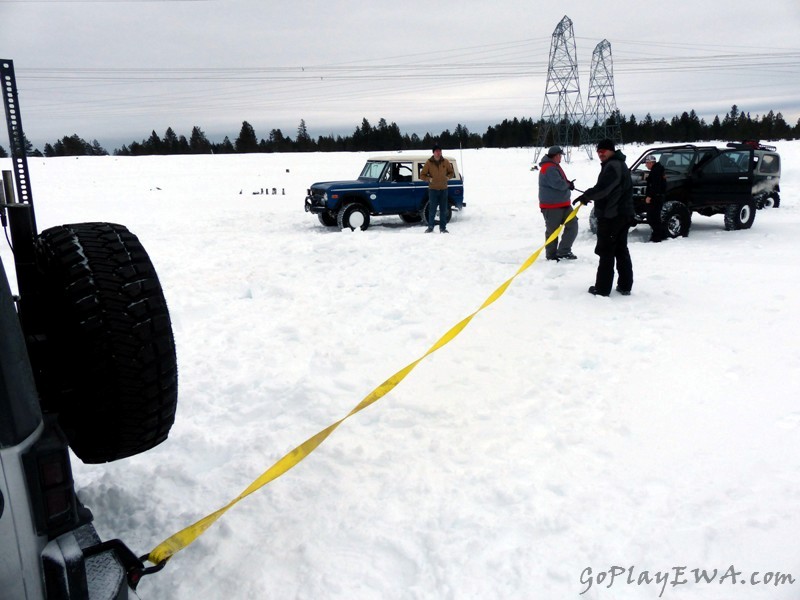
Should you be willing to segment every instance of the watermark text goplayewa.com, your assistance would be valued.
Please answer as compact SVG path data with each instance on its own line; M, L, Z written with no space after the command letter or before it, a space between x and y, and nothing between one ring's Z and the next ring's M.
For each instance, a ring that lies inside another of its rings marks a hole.
M756 571L748 572L739 571L732 565L725 569L691 569L686 566L678 566L658 571L640 570L635 567L612 566L605 570L597 570L587 567L581 572L580 581L584 586L580 594L584 594L594 587L612 588L614 586L621 587L626 585L653 586L658 590L658 598L662 597L667 590L686 585L728 585L771 586L778 587L795 584L795 579L791 574L771 571L763 572Z

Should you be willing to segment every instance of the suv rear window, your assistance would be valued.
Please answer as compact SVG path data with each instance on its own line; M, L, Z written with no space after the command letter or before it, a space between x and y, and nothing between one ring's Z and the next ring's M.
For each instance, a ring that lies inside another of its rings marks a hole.
M747 173L749 170L750 151L730 151L728 152L723 152L706 163L703 171L710 174L714 173L723 174Z
M766 174L780 173L780 158L778 155L766 154L761 157L761 159L758 164L758 172ZM756 160L758 160L759 156L756 156Z

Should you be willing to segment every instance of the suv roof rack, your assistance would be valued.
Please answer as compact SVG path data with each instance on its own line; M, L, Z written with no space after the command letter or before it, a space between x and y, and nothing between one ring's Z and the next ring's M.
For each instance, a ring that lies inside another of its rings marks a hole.
M761 144L759 140L744 140L741 142L733 142L727 143L726 147L737 149L753 149L770 151L774 152L778 149L774 146Z

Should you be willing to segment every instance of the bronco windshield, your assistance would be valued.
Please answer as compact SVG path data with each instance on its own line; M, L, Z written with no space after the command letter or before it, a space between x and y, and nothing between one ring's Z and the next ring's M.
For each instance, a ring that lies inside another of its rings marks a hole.
M367 161L359 177L360 178L378 179L381 175L386 167L387 163L386 161Z

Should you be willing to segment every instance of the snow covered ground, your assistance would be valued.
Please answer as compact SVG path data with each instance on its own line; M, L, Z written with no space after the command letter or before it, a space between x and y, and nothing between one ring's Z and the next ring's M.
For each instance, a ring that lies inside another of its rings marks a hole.
M782 207L759 211L752 230L726 232L721 217L695 217L690 237L648 245L646 226L629 235L636 280L631 297L587 295L597 264L584 208L575 252L580 258L567 264L537 261L451 343L426 359L391 393L345 423L300 465L233 508L196 542L138 587L142 599L250 598L291 599L786 599L800 597L800 321L797 316L800 287L800 142L778 142L783 161ZM531 149L454 151L465 175L467 207L451 224L449 237L402 224L398 217L378 218L367 232L337 232L302 211L306 188L314 181L355 177L366 158L364 153L30 159L30 171L39 229L63 223L100 220L123 223L140 237L156 266L171 310L178 351L180 390L177 422L168 441L144 455L107 465L74 464L74 478L103 538L121 537L138 555L230 500L282 455L345 414L387 377L422 355L446 330L479 307L544 242ZM576 151L565 170L582 190L594 183L599 163ZM777 572L791 573L795 583L775 586ZM625 147L631 162L643 150ZM12 265L9 249L1 248L3 262Z

